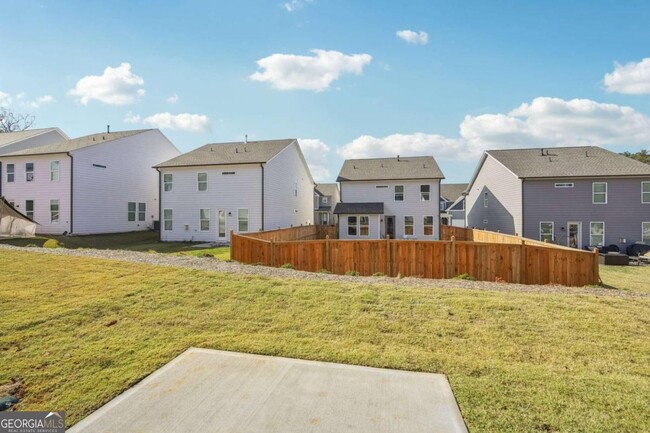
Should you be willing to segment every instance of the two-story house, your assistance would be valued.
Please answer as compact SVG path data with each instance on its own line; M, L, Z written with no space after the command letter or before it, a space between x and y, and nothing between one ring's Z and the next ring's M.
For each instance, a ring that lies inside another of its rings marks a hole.
M37 233L52 234L91 234L125 232L151 229L158 218L158 176L151 166L181 153L158 129L143 130L100 133L5 153L0 151L0 163L3 169L0 178L0 193L19 211L38 223Z
M354 159L345 161L337 179L340 184L341 200L333 212L339 216L339 239L378 239L388 237L395 239L404 239L409 238L437 240L440 234L440 214L439 210L440 182L444 177L433 156L415 157L398 157L394 158Z
M650 243L650 166L598 147L560 147L536 149L491 150L484 153L467 189L466 204L468 226L503 232L579 248L615 244L620 248L638 241Z
M0 153L7 153L45 145L57 143L70 138L65 133L58 128L44 128L42 129L30 129L21 131L9 132L4 132L0 133Z
M336 216L333 212L335 207L340 201L340 193L338 184L334 183L323 183L317 185L314 189L314 223L318 225L337 225L337 220Z
M464 193L467 188L468 184L455 184L441 183L441 189L440 202L441 220L442 224L447 225L461 227L465 227L465 197Z
M296 139L236 142L206 145L155 166L160 174L160 200L162 220L160 237L162 241L230 242L230 232L249 232L312 224L314 215L313 202L314 182L302 152Z

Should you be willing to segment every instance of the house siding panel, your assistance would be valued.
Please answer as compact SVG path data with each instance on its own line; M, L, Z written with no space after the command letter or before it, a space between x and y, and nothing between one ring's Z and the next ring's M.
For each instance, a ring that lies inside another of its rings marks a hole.
M15 152L31 148L41 146L57 143L66 139L66 137L57 130L50 130L32 137L12 143L0 147L0 154L4 154L12 152Z
M379 239L381 232L380 219L380 215L367 215L369 218L369 236L348 236L348 215L343 214L339 216L339 239L361 240L368 239ZM358 215L352 215L357 217L366 216L362 214Z

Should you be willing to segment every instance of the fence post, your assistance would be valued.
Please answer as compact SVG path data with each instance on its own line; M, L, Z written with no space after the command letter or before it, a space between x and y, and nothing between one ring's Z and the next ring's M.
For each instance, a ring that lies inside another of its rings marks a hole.
M268 265L272 267L275 267L275 243L273 239L271 239L269 245L270 252L269 253L269 259L270 263Z
M235 246L234 237L234 232L232 229L230 232L230 241L231 253L231 257L233 260L240 261L240 258L237 257L237 249L239 249Z
M451 259L450 257L452 275L447 278L452 278L459 274L457 273L456 252L456 246L455 244L456 240L455 235L452 235L451 238Z
M600 283L599 272L599 253L598 248L594 248L593 253L594 253L593 272L593 284L598 284Z
M324 262L325 267L328 271L332 272L331 262L330 247L330 239L329 235L326 235L325 240L325 264Z
M518 279L520 284L527 284L527 262L526 255L527 251L524 239L521 240L520 263L520 267Z
M386 268L386 275L390 277L393 277L392 273L391 264L391 258L390 239L390 235L386 235L386 241L385 245L386 249L386 255L387 259Z

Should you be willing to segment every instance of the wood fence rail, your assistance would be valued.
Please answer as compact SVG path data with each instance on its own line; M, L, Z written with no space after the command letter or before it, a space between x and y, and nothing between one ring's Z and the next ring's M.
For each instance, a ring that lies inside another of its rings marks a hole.
M599 283L598 254L566 248L557 248L546 244L540 245L528 244L525 240L502 242L457 241L453 234L451 240L435 241L403 240L341 240L317 237L329 235L329 229L317 228L327 226L307 226L285 230L281 235L263 235L266 239L259 237L260 233L240 235L231 233L231 257L238 262L278 267L288 264L299 270L314 272L327 271L338 275L353 271L366 276L380 273L392 277L400 276L438 279L449 278L467 274L480 281L501 281L526 284L559 284L569 286L581 286ZM300 237L313 236L312 240L295 240L292 236Z

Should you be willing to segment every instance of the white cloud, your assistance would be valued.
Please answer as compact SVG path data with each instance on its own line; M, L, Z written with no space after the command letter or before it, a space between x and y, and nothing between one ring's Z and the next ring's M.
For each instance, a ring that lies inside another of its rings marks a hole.
M628 94L650 94L650 58L645 58L638 63L631 62L627 64L623 65L616 63L614 71L605 75L604 79L604 83L607 91Z
M104 71L102 75L92 75L86 76L79 80L74 88L69 90L67 94L78 98L80 104L87 105L91 100L95 100L112 105L123 105L130 104L134 102L145 94L145 90L141 86L145 84L143 78L133 73L129 63L121 63L119 67L113 68L109 66Z
M127 112L125 117L123 120L125 123L136 124L140 122L141 118L141 116L137 114L135 114L130 111L128 112Z
M302 8L306 3L310 3L314 0L290 0L290 1L283 3L282 6L285 10L289 12L293 12L297 10Z
M168 103L175 104L178 100L179 98L177 94L175 92L174 94L168 97L167 100Z
M13 101L13 99L11 95L7 93L0 91L0 107L6 107L4 108L10 107Z
M52 103L56 101L54 97L50 95L43 95L45 96L38 97L31 101L24 103L24 105L25 105L32 108L38 108L46 104ZM17 97L19 96L18 94Z
M371 62L372 56L368 54L360 54L346 55L340 52L316 49L311 51L314 56L304 56L288 54L274 54L256 61L261 71L256 72L250 76L250 80L271 83L277 90L301 90L322 91L327 89L333 81L337 80L344 73L353 73L357 75L361 74L365 66Z
M158 113L143 119L142 123L150 125L156 128L179 130L191 132L204 132L210 130L210 125L209 118L204 115L184 113L174 115L165 111L164 113Z
M36 98L30 101L26 99L27 95L24 91L14 95L0 91L0 106L7 107L11 107L14 101L20 102L20 106L29 108L36 109L46 104L52 103L56 101L54 97L50 95L44 95Z
M410 30L402 30L396 32L397 37L405 41L410 44L414 44L425 45L428 43L428 33L423 31L418 32Z
M312 175L317 182L326 180L330 177L330 172L328 166L328 156L331 148L325 143L317 139L298 139L301 149L310 168Z
M590 145L602 146L611 145L650 145L650 117L636 111L630 107L601 103L586 99L563 100L558 98L538 97L530 103L525 103L506 114L487 114L476 116L467 115L459 126L460 135L457 139L434 134L417 133L411 134L395 134L384 137L362 136L337 149L337 153L345 158L387 157L397 155L433 155L438 158L455 159L476 159L485 149Z

